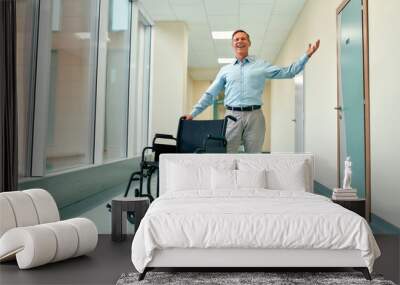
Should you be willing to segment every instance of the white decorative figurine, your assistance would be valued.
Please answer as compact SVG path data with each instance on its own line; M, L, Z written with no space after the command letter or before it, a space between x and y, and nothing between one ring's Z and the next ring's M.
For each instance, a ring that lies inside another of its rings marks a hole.
M351 178L352 174L351 165L350 157L347 157L344 164L345 164L344 172L343 187L341 188L346 189L352 189L351 184Z

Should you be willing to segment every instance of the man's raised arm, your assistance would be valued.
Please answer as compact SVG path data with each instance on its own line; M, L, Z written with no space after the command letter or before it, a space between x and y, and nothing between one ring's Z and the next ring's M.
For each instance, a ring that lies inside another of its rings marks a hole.
M225 85L225 76L223 75L222 68L217 75L216 78L207 90L202 96L199 100L198 102L193 108L192 112L183 116L185 119L190 120L197 116L199 114L203 111L210 105L213 103L214 98L216 98L220 92L224 89Z

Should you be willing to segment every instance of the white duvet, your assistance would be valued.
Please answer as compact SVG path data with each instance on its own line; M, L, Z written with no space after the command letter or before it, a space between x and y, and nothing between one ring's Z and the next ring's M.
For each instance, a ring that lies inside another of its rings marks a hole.
M238 191L221 191L215 192L184 191L167 193L154 201L142 221L133 240L132 249L132 261L136 269L141 273L152 258L155 249L176 248L272 248L277 249L284 248L297 249L359 249L367 267L372 271L374 260L381 254L367 222L358 215L334 203L322 196L306 192L292 191L283 191L260 189L242 189Z

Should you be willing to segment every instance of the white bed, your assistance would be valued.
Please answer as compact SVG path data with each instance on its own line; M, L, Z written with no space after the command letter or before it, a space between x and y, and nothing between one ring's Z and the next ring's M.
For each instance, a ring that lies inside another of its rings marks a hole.
M333 267L347 267L362 268L365 276L369 277L368 270L372 271L374 260L381 254L367 223L363 218L319 195L313 194L313 158L310 154L166 154L160 157L160 197L153 202L135 235L132 246L132 261L137 270L145 274L149 268L160 267ZM260 183L267 183L262 188Z

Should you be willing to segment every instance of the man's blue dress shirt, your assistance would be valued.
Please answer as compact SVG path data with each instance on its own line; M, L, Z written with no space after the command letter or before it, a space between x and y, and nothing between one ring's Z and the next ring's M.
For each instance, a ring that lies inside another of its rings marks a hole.
M263 60L250 56L244 58L241 62L238 60L221 68L214 81L200 99L198 103L193 108L191 115L194 117L200 113L209 106L221 91L225 89L224 106L238 107L256 105L262 105L262 96L266 79L277 79L292 78L297 74L302 71L308 60L307 54L304 54L298 61L285 68L275 66Z

